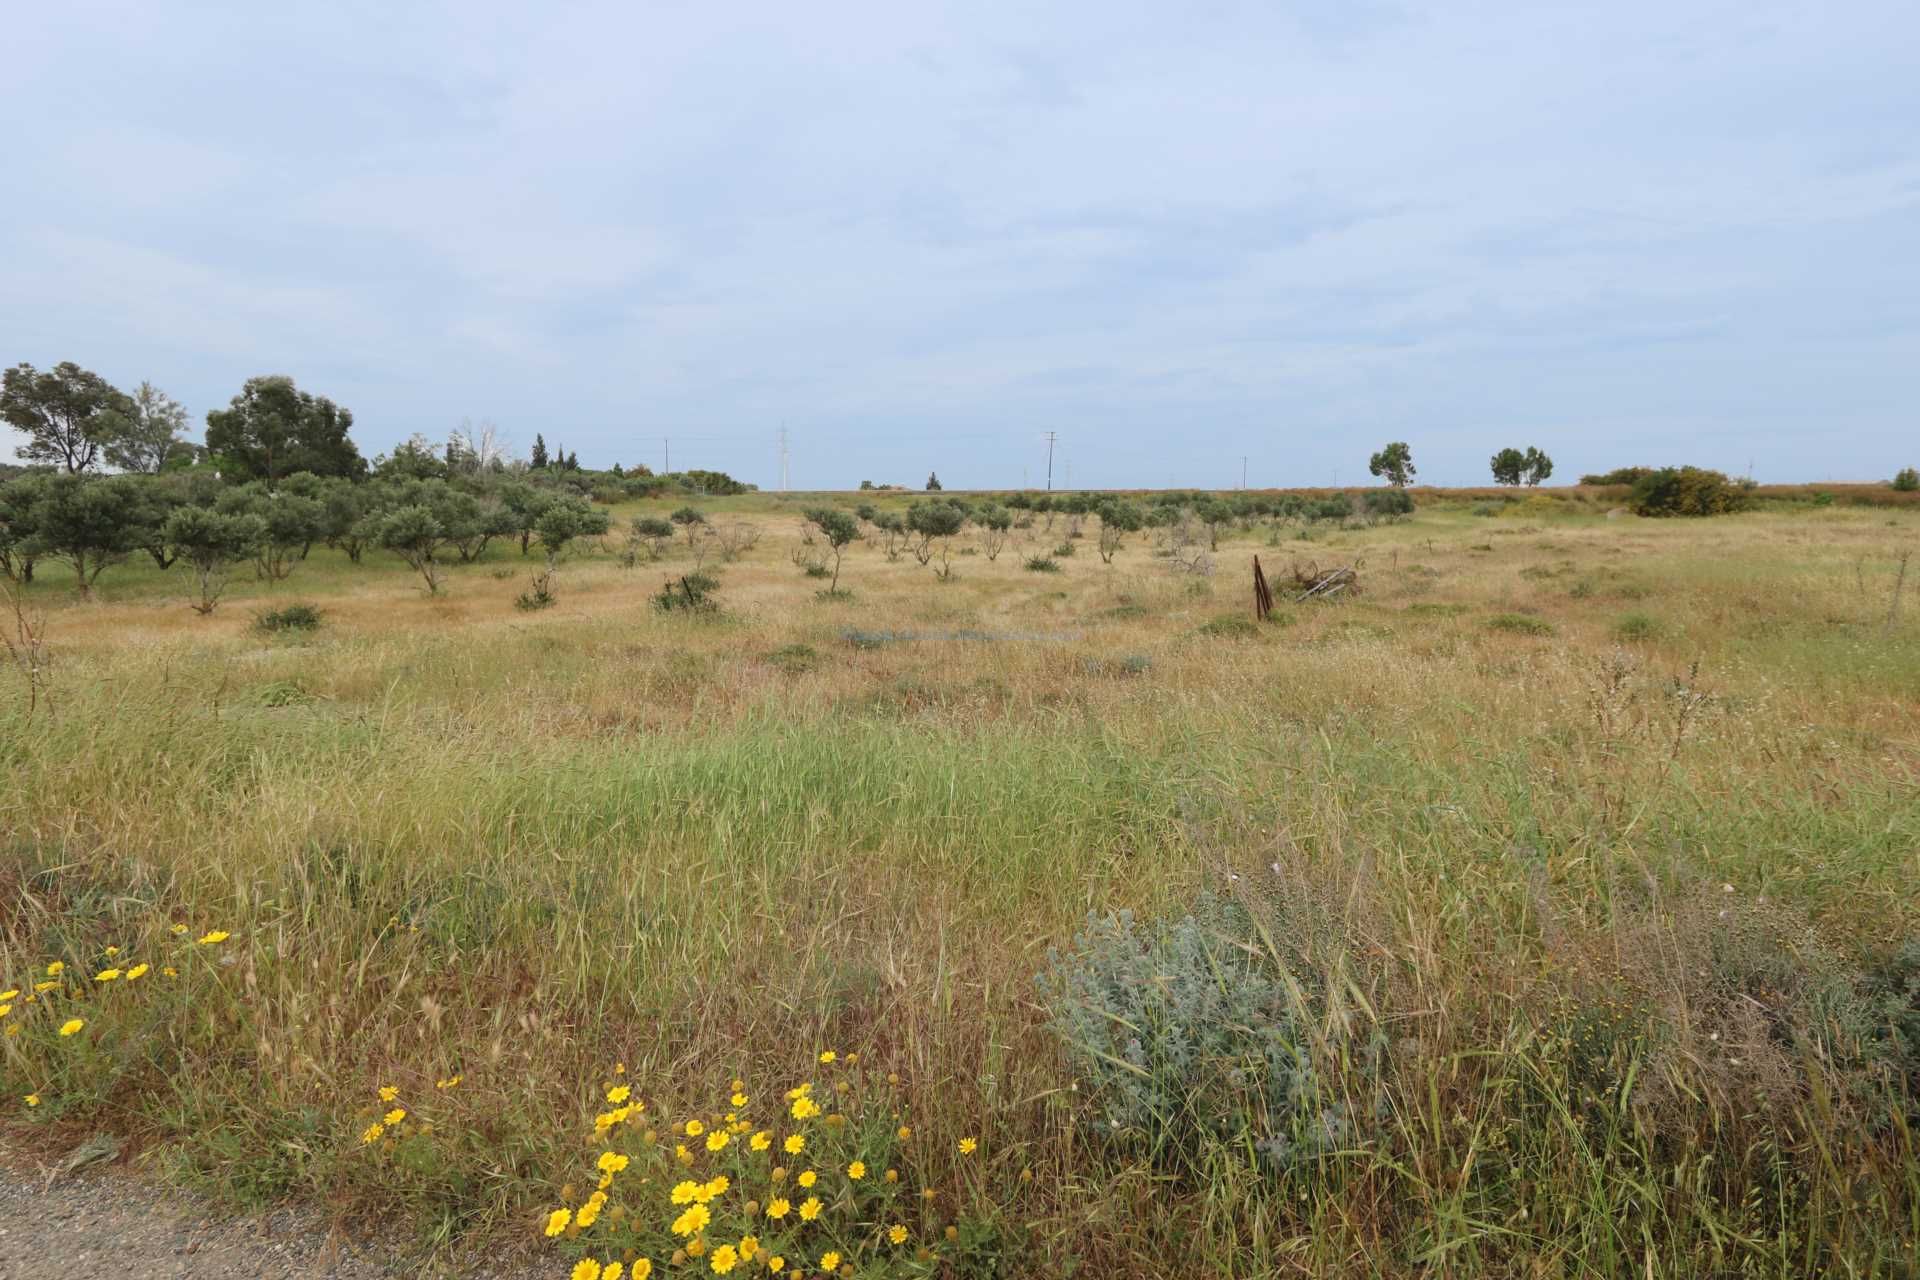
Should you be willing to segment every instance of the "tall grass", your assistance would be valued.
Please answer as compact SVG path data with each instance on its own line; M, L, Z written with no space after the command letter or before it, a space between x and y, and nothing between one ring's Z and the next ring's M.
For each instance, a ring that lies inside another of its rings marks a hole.
M1765 515L1683 529L1592 523L1498 539L1490 557L1465 512L1330 537L1367 558L1366 596L1244 645L1195 634L1224 602L1154 570L1144 547L1037 582L1010 555L947 587L872 553L847 562L864 617L898 642L856 649L836 612L808 608L775 540L721 575L719 620L662 616L645 606L655 581L596 562L571 566L559 607L527 621L480 575L457 576L451 604L419 600L396 569L301 584L329 626L292 645L248 634L244 618L156 617L150 581L127 603L55 609L56 709L0 708L0 974L169 945L168 920L234 930L229 953L135 999L99 1001L100 1059L8 1124L15 1139L53 1144L102 1126L139 1138L173 1174L249 1201L291 1193L396 1216L432 1245L523 1239L579 1163L578 1118L610 1061L666 1103L695 1075L794 1076L823 1042L903 1064L918 1126L949 1137L985 1130L996 1158L1035 1175L1001 1211L1032 1240L1016 1275L1094 1266L1124 1274L1875 1274L1913 1263L1920 1189L1911 1107L1858 993L1914 926L1920 806L1910 713L1920 682L1915 631L1856 631L1875 611L1869 579L1850 567L1886 538L1877 515L1812 526ZM1263 930L1244 939L1300 982L1319 1071L1360 1119L1344 1142L1281 1172L1218 1150L1177 1171L1100 1139L1033 980L1091 911L1177 919L1204 890L1247 900ZM456 1072L465 1080L429 1159L376 1165L357 1145L377 1086L397 1079L421 1090ZM1613 648L1623 564L1687 625ZM1150 656L1138 679L1099 679L1094 657ZM41 1086L23 1054L1 1049L10 1093ZM1556 635L1507 635L1487 620L1539 613ZM804 642L818 659L798 671L765 656ZM1255 543L1222 547L1225 582Z

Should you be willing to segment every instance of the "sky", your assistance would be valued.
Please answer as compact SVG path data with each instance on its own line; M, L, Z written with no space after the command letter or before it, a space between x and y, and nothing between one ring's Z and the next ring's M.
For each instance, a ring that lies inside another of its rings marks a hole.
M1055 488L1355 484L1385 441L1409 441L1423 483L1486 484L1488 456L1505 445L1545 448L1561 481L1617 465L1691 463L1774 481L1882 479L1920 460L1920 9L1912 0L1681 0L1388 2L1373 0L823 3L203 3L64 0L11 12L0 102L0 363L75 361L128 388L147 378L186 404L197 427L253 374L282 373L349 408L369 458L418 431L439 440L464 419L494 421L524 454L537 432L591 466L712 467L776 488L784 427L792 488L851 488L861 480L982 489L1044 484L1051 431Z

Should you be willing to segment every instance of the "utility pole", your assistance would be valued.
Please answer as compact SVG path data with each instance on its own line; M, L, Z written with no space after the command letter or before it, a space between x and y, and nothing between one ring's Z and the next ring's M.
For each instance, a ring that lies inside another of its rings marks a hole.
M1048 450L1047 483L1047 491L1051 492L1052 468L1054 447L1057 433L1051 430L1047 432Z
M787 428L783 425L779 431L779 458L780 487L783 492L789 490L789 456Z
M670 453L670 442L667 437L663 437L663 475L667 474L671 474Z
M1246 455L1243 455L1243 471L1242 480L1240 488L1244 491L1247 487L1247 472L1248 460Z

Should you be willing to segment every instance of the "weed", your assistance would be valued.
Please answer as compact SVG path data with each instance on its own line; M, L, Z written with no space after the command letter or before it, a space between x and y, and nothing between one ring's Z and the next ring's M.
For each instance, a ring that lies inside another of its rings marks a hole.
M324 622L323 612L315 606L307 603L292 603L279 608L260 611L254 615L252 626L255 631L266 634L310 632L319 628Z

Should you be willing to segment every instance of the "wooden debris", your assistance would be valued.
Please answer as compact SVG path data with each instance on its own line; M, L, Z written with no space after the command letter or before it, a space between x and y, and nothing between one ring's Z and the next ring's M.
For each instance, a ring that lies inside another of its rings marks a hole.
M1264 575L1259 558L1256 554L1253 559L1253 577L1256 620L1266 622L1273 607L1273 598Z
M1360 588L1357 576L1358 562L1353 565L1341 566L1322 571L1316 563L1309 563L1304 570L1296 563L1291 570L1298 592L1293 598L1295 602L1304 602L1311 599L1326 600L1342 593L1358 594Z

